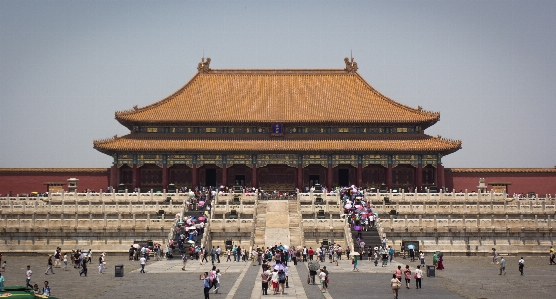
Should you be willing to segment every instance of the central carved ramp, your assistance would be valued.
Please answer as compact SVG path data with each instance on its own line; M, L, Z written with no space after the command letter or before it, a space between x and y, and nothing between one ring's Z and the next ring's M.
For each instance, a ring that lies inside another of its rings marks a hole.
M289 206L287 200L268 200L266 208L266 218L265 233L264 246L266 247L280 244L286 245L290 245L289 213Z

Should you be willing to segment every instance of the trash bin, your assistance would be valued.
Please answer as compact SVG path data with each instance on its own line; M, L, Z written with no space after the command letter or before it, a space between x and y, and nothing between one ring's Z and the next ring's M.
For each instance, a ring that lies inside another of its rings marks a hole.
M435 277L435 266L433 265L427 265L427 277Z
M115 277L123 277L124 275L124 265L115 265Z

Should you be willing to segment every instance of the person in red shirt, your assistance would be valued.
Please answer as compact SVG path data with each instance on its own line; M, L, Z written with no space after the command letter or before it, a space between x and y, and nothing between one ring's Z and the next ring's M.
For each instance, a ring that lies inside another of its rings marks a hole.
M311 246L309 249L309 260L313 261L311 260L313 260L314 251Z

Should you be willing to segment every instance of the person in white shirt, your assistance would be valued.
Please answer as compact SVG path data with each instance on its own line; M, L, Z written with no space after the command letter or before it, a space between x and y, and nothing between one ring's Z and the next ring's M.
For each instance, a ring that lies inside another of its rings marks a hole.
M140 273L145 273L144 268L145 268L146 260L146 259L143 255L140 259L141 269Z
M319 278L320 278L321 286L322 293L326 293L326 276L327 276L323 269L320 269Z

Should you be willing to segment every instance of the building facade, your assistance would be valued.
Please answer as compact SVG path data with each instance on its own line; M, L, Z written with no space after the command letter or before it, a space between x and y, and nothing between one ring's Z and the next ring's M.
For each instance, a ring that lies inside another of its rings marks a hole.
M461 141L426 135L425 130L439 120L441 114L403 105L383 95L366 82L358 73L356 63L346 59L346 69L290 70L223 70L211 69L209 58L199 63L197 74L180 89L168 97L145 107L116 112L116 119L130 130L129 135L94 141L94 148L113 157L110 183L113 187L122 184L131 189L164 189L171 183L179 187L230 185L242 185L259 187L265 190L291 190L319 183L326 186L341 186L354 185L377 188L383 183L390 188L423 187L433 185L444 186L442 157L461 149Z

